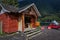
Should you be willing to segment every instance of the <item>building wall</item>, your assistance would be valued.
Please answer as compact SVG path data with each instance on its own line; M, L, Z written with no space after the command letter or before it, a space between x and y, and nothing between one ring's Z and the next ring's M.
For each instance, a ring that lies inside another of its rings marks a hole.
M8 17L9 21L9 30L10 28L9 32L14 32L18 31L18 21L16 17L16 20L14 16L11 16L14 18Z
M9 24L8 17L7 19L5 14L1 14L0 16L0 20L3 22L2 27L3 32L7 32L8 31L7 27L9 27L9 26L8 22Z
M0 15L0 20L4 21L3 22L2 28L3 27L2 29L4 30L2 31L8 33L15 32L18 30L18 24L17 19L12 18L14 19L12 19L8 16L10 15L6 15L5 13Z

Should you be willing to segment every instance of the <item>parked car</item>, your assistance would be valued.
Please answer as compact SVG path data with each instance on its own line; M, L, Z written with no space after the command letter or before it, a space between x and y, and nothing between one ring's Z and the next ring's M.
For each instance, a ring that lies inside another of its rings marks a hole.
M60 28L60 24L58 25L57 25L53 23L51 23L51 25L50 23L48 27L55 29L59 29Z

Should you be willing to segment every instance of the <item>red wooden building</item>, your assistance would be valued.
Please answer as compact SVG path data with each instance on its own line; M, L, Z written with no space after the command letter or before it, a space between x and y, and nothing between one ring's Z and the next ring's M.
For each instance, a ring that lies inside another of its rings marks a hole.
M2 28L2 32L9 33L15 32L18 31L23 31L23 32L27 30L32 30L30 29L36 28L35 23L37 20L38 16L40 16L40 14L36 7L34 3L31 4L21 8L17 8L13 6L9 5L0 4L0 22L2 26L0 26Z

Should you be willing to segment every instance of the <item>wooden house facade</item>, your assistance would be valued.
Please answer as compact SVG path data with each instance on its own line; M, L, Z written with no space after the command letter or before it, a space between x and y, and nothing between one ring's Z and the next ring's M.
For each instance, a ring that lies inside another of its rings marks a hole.
M2 27L1 31L2 29L2 32L9 33L20 31L24 32L25 31L30 30L34 28L36 28L35 23L37 20L38 16L40 16L40 14L34 3L33 3L29 5L21 8L17 8L9 5L10 6L6 5L0 4L0 21L2 26L0 26L1 29Z

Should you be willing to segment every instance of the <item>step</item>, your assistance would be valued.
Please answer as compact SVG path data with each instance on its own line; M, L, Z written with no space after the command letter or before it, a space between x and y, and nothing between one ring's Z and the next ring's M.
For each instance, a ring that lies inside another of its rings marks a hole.
M32 30L24 31L24 33L26 33L37 29L30 29Z
M23 33L27 35L28 39L30 39L40 34L41 34L42 31L38 29L34 29L32 30L26 31Z
M30 37L37 34L41 32L40 30L36 32L34 32L32 33L27 35L27 37Z
M28 40L33 38L34 37L35 37L42 34L44 32L39 32L41 33L38 33L30 37L28 37Z
M34 32L37 32L39 30L35 29L34 30L30 30L30 31L25 33L26 35L30 34Z
M32 39L32 38L41 34L42 34L41 30L40 30L36 32L34 32L32 33L27 35L28 39Z

